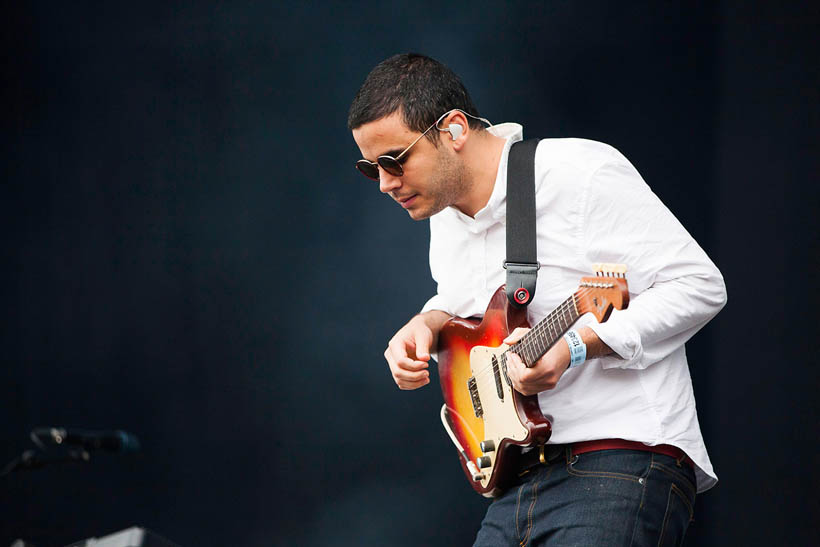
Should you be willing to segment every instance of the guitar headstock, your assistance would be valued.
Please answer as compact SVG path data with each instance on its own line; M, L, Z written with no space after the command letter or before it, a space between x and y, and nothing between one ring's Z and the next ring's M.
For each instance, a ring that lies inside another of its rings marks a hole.
M597 276L582 278L578 289L575 294L577 306L579 314L590 312L594 314L598 322L603 322L607 320L613 308L620 310L628 308L629 296L625 275L627 266L621 264L610 264L605 263L592 265Z

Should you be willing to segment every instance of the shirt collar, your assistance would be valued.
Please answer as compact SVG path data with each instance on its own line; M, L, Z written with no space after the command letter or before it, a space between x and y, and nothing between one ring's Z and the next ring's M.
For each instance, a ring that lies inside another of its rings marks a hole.
M503 220L506 214L506 201L507 169L509 152L513 143L523 140L523 129L520 124L508 122L494 125L487 129L492 135L506 139L500 158L493 190L487 204L472 218L452 206L447 209L453 212L459 220L466 224L471 232L478 232L487 228L498 220Z

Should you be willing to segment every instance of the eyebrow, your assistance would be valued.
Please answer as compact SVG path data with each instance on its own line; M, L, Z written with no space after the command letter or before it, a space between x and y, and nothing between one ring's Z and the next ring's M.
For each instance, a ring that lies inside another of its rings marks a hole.
M380 154L380 156L385 155L387 155L395 158L397 155L401 153L404 149L404 148L400 149L396 148L398 149L392 149Z

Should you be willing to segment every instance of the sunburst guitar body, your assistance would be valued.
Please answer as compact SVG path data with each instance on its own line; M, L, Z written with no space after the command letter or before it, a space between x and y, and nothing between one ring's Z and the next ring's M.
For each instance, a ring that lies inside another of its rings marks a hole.
M451 318L440 330L438 348L438 369L445 404L441 408L442 423L458 451L462 467L472 487L485 497L495 497L508 488L516 478L521 449L546 444L551 434L551 424L543 414L536 395L526 396L514 390L507 375L506 356L511 350L519 355L526 366L533 366L548 349L559 340L581 315L591 311L599 322L605 321L613 309L626 309L629 300L624 265L595 264L596 276L582 278L578 290L531 330L513 347L501 343L511 331L518 327L528 327L525 309L511 306L508 302L503 285L495 292L482 319Z

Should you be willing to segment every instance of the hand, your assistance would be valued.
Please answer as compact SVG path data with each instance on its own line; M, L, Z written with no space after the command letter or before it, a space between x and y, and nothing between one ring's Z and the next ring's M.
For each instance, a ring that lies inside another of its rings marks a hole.
M553 389L562 375L566 370L570 362L569 346L563 338L551 347L531 368L527 368L519 356L515 352L514 344L518 342L530 329L522 328L516 328L508 337L504 339L504 343L513 346L507 354L507 374L514 388L523 395L534 395L542 391Z
M427 323L422 315L417 315L398 331L390 341L384 353L394 380L400 389L405 390L417 389L429 383L428 362L430 358L429 351L434 341L436 335Z

